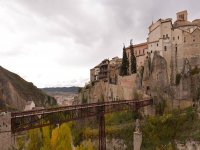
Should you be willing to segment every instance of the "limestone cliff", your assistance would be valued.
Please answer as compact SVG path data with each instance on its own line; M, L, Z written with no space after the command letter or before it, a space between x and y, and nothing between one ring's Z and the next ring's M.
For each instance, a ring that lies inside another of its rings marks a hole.
M90 85L86 88L83 88L81 93L79 93L79 100L82 101L87 100L88 103L95 102L107 101L124 100L128 100L135 99L137 94L136 95L137 90L141 88L142 84L142 74L138 73L139 74L135 74L128 76L118 76L118 83L116 84L111 84L107 82L100 81L95 83L94 85Z
M39 89L31 83L26 81L16 74L13 73L7 70L0 66L0 110L3 109L12 109L23 110L27 101L34 101L37 107L38 106L42 106L47 107L45 106L55 105L56 103L55 99L51 97L44 93Z

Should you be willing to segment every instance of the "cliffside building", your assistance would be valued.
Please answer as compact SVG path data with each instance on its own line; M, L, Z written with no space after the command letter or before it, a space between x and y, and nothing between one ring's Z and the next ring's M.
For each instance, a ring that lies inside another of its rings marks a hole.
M133 52L136 57L137 68L142 67L140 66L144 66L144 61L147 55L148 47L148 46L147 42L143 42L145 43L135 44L137 45L132 45L133 47ZM130 73L131 67L131 50L130 46L126 48L126 52L129 62L129 73L132 74Z
M158 51L160 55L164 57L166 59L167 63L168 78L169 78L171 84L175 84L176 76L177 74L182 72L184 66L184 62L187 60L190 64L192 68L196 67L200 68L200 19L197 19L193 21L188 21L188 15L186 10L177 13L177 18L175 22L173 23L171 18L165 19L160 19L156 22L151 24L149 28L149 32L147 40L148 46L148 53L150 53L152 59L155 51Z
M117 82L117 77L119 73L119 71L121 64L122 60L120 58L116 57L112 58L111 60L107 59L103 60L100 64L91 69L90 70L90 81L93 82L97 82L101 80L101 81L108 82L112 84L116 84Z
M35 106L35 105L34 101L27 101L25 106L24 111L28 111L33 109Z
M150 77L151 71L150 66L153 61L154 54L161 56L165 59L166 62L164 66L167 66L166 79L167 82L168 80L170 85L176 85L176 79L177 75L187 71L188 73L192 69L196 68L200 69L200 19L196 19L192 21L188 21L188 14L186 10L177 13L176 21L173 22L171 18L164 19L160 19L154 23L151 24L148 29L149 29L148 37L146 42L134 45L132 45L134 54L136 56L137 68L141 66L145 66L145 63L148 64L148 68L147 75L143 80L147 81L149 75ZM97 81L101 80L112 83L117 84L117 76L119 75L120 65L120 61L116 66L114 59L110 61L107 59L97 66L91 70L91 81ZM131 68L131 48L130 46L126 48L127 57L129 61L129 75ZM156 79L160 79L161 74L159 71L155 74ZM190 70L185 69L185 66L189 66Z

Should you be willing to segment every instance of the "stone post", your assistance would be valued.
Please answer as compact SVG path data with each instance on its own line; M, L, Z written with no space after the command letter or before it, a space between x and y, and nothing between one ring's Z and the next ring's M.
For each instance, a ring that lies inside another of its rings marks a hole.
M134 146L134 150L140 150L142 142L142 134L140 130L139 118L138 120L137 118L136 122L136 126L134 134L134 142L133 140L134 144L133 142Z
M3 112L1 113L0 114L0 149L3 150L9 150L7 149L11 148L12 143L11 134L11 113L7 113Z

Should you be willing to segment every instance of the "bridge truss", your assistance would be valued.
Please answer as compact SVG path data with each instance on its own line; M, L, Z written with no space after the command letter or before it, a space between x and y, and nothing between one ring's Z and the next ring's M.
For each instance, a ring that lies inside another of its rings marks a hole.
M11 113L11 132L14 134L18 132L19 132L31 129L38 128L54 124L59 124L70 121L86 118L94 116L97 116L99 121L99 150L106 150L106 142L105 125L105 121L104 114L126 110L137 111L139 108L154 104L152 99L145 99L147 100L142 100L138 101L134 100L125 100L115 101L96 103L92 103L79 105L75 105L62 107L51 108L47 109L35 110L19 112L15 112Z

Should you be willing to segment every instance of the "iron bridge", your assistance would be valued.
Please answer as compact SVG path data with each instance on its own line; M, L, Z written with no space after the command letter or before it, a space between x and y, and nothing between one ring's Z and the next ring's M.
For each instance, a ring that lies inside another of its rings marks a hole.
M121 111L125 110L136 111L140 108L143 107L154 104L153 103L153 99L147 99L143 100L126 100L114 101L95 103L84 104L80 105L76 105L60 107L45 109L27 111L17 112L12 112L11 115L11 132L14 134L23 131L46 126L54 124L59 124L70 121L86 118L95 116L98 117L99 123L99 150L106 150L106 144L105 123L105 119L104 114L109 113Z

